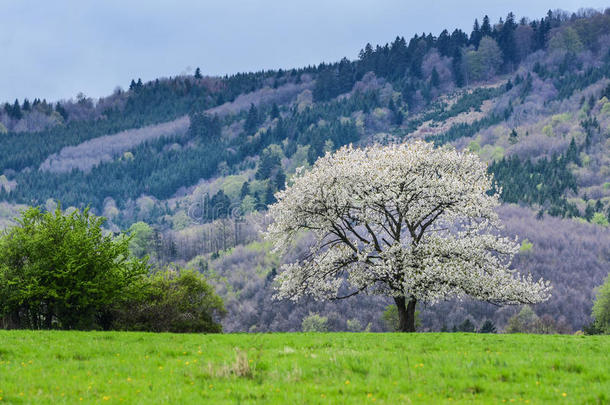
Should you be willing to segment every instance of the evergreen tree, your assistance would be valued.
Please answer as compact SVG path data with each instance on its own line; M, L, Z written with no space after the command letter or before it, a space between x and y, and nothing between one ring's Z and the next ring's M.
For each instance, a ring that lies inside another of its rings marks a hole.
M319 74L314 87L313 92L313 97L315 101L327 101L335 97L339 94L340 90L338 87L338 81L335 73L333 69L329 68L324 68Z
M204 112L198 112L189 114L190 121L189 132L189 136L193 138L198 138L203 140L207 143L213 144L218 142L221 138L222 123L217 115L210 117L210 115Z
M19 102L16 98L12 108L12 118L19 120L23 118L23 116Z
M276 175L274 183L277 190L280 191L284 189L286 185L286 176L282 168L280 167Z
M462 68L462 53L459 47L454 50L452 61L452 71L454 80L457 87L462 87L464 83Z
M509 66L510 70L512 70L513 63L517 62L518 57L514 34L517 27L514 19L514 15L512 12L507 15L506 20L499 31L498 44L502 52L505 66Z
M280 113L278 105L274 102L270 113L270 117L272 120L280 117Z
M489 319L485 321L479 331L479 333L497 333L497 330L495 324Z
M436 67L433 67L431 74L430 82L431 86L435 88L439 86L440 84L440 80L439 75L436 69Z
M246 196L250 194L250 186L249 181L245 181L247 182L244 182L241 188L240 194L240 198L242 199Z
M593 217L595 213L595 209L594 208L591 204L587 203L586 210L585 208L584 218L588 221L590 222Z
M480 29L480 33L481 39L485 36L487 36L492 37L493 33L489 17L485 15Z
M471 32L469 43L475 47L475 49L478 49L478 46L482 37L479 24L478 19L475 19L475 20L472 33Z
M68 113L62 105L58 102L57 102L55 106L55 111L60 114L62 118L66 121L68 117Z
M466 318L458 327L458 331L472 333L476 331L476 329L474 323L469 319L471 318Z
M446 29L442 31L437 40L437 48L439 52L442 56L450 56L452 53L452 42L451 37Z
M259 123L259 116L258 111L255 105L252 102L244 125L244 129L248 135L253 134L258 129Z
M266 190L265 197L265 204L268 205L275 203L276 201L273 188L271 185L269 185Z

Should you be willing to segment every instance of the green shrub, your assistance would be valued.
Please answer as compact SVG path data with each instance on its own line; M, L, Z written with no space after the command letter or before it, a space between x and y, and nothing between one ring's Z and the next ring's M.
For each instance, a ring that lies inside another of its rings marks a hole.
M595 325L597 329L607 334L610 334L610 275L606 277L606 278L604 283L598 288L593 308L592 315L595 320Z
M182 333L218 333L222 332L221 319L226 313L222 300L215 292L202 275L192 270L169 269L161 271L141 281L139 285L133 285L134 292L128 295L132 298L123 301L119 307L115 310L113 328L121 330Z
M348 320L347 321L347 328L349 332L362 332L363 328L362 325L359 320L355 319L350 319Z
M91 329L108 328L110 323L109 312L117 301L128 294L129 287L144 276L148 269L146 261L130 259L129 239L123 235L116 237L102 234L102 225L106 219L89 214L88 210L63 213L58 205L54 212L43 212L38 208L28 208L17 221L16 225L0 234L0 325L6 328L46 329L50 328L69 329Z
M323 317L319 315L311 312L308 316L303 319L302 324L302 332L328 332L328 321L327 317Z

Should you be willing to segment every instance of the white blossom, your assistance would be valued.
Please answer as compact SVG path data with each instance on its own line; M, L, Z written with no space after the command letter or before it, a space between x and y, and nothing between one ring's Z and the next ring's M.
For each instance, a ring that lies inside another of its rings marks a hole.
M315 240L306 257L282 267L278 276L276 297L297 299L307 294L319 299L334 299L364 293L403 297L429 302L468 295L478 299L500 304L535 303L549 299L551 286L543 280L533 281L531 275L521 276L510 268L511 260L518 250L518 242L499 235L500 224L495 209L499 204L498 194L491 194L492 178L487 173L485 164L474 154L459 152L449 147L436 148L430 143L419 141L408 144L355 148L350 145L319 159L310 171L297 173L291 186L277 194L277 202L268 209L273 221L265 236L272 241L277 252L286 252L302 232L312 232Z

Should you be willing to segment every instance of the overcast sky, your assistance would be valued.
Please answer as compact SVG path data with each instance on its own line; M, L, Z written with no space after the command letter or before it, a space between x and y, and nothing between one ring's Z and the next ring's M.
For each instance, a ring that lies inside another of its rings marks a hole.
M338 60L345 55L352 60L366 43L381 44L391 41L398 35L408 37L424 31L437 35L443 29L460 28L470 33L474 18L488 14L494 23L512 10L518 18L524 16L536 18L544 15L549 8L575 11L582 7L603 8L606 2L595 0L517 0L507 1L485 0L373 0L241 0L166 0L55 0L0 0L0 101L37 97L52 100L74 97L80 91L93 98L109 94L118 86L126 88L132 78L141 77L144 81L193 71L198 65L204 74L214 75L274 68L289 68Z

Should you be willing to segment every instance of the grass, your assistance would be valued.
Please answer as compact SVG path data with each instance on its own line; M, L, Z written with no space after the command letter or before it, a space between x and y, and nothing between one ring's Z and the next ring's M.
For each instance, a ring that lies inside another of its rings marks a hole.
M314 404L371 403L399 404L406 403L499 403L610 404L610 337L597 336L490 335L449 333L441 334L352 334L348 333L308 334L236 334L218 335L37 331L0 331L0 403L142 403L214 403Z

